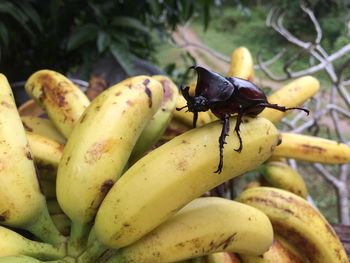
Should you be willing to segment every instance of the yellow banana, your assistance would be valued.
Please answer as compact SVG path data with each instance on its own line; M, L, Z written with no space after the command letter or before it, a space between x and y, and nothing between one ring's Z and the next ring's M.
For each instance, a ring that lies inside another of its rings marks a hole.
M229 179L233 178L257 167L269 157L279 139L278 132L271 122L262 118L245 118L241 128L241 135L243 142L243 151L239 153L233 150L238 141L237 135L229 136L224 151L224 167L220 175L214 173L219 159L219 151L218 138L222 129L221 121L214 122L202 127L191 130L175 138L152 151L134 164L113 186L101 204L95 219L95 227L96 235L101 242L113 248L118 248L131 244L163 222L190 201ZM229 126L234 127L236 119L232 117Z
M245 47L239 47L234 50L231 54L231 61L229 70L228 75L230 77L235 77L245 79L251 81L253 80L254 76L254 65L252 56L249 50Z
M161 84L153 78L146 76L136 76L128 79L108 89L95 98L86 110L72 132L67 142L58 170L56 185L57 197L59 203L65 213L72 221L71 240L72 248L82 242L81 238L87 233L88 228L87 224L92 221L99 206L106 194L121 174L133 148L142 130L161 105L163 90Z
M205 255L216 252L225 251L242 253L252 255L260 255L268 250L272 243L273 239L273 232L271 224L265 214L254 208L231 200L215 197L204 197L196 199L191 202L162 224L141 239L130 245L119 250L116 255L109 260L108 263L117 263L121 262L126 263L153 263L172 262Z
M296 107L302 105L306 100L310 98L318 91L320 86L319 81L315 78L311 76L304 76L293 81L274 92L272 95L268 96L268 101L273 104L277 104L282 105L286 107ZM278 122L291 111L283 112L268 108L265 108L258 116L266 118L274 123Z
M349 262L343 246L332 227L322 215L304 199L294 194L284 190L268 187L255 187L247 190L241 193L236 200L249 205L258 208L268 216L272 223L274 231L287 239L299 249L306 257L310 262L317 263L331 263L329 262L345 263Z
M304 263L309 262L303 258L299 255L290 250L286 247L284 245L280 240L280 239L275 236L273 243L269 250L262 255L259 256L245 255L240 254L239 257L240 258L242 263L280 263L278 262L285 263Z
M206 256L206 260L205 263L241 263L241 262L237 256L233 253L223 252L219 252L211 254L210 254Z
M262 167L261 171L265 179L268 183L271 186L289 191L298 195L304 198L306 198L308 194L307 188L304 180L300 174L295 170L287 164L282 162L266 162Z
M184 109L182 110L174 110L173 114L173 118L184 124L188 125L188 129L191 129L193 125L193 113L189 112ZM212 118L208 111L206 112L198 112L198 116L197 125L199 127L209 123L212 122ZM179 95L176 104L176 108L181 108L188 104L187 103L187 102L182 95Z
M86 95L76 85L63 75L57 72L50 70L39 70L30 76L25 85L25 89L29 96L33 98L46 112L51 120L60 132L67 138L70 134L75 124L90 102Z
M164 94L161 106L149 122L142 132L136 143L131 155L130 158L131 163L134 163L138 159L158 141L164 132L168 125L171 119L174 110L176 105L177 98L179 93L178 88L168 77L161 75L156 75L151 77L160 82L163 88Z
M12 91L5 76L0 73L0 135L1 139L0 148L0 176L1 180L0 189L0 224L9 226L27 229L42 240L51 243L58 243L62 242L66 239L59 234L49 216L44 197L40 191L32 155L22 123L16 107Z
M335 164L350 163L350 146L330 140L318 137L311 136L291 133L282 133L282 143L274 150L273 156L280 157L292 158L294 159L312 162L317 162L329 164Z
M49 119L33 116L21 116L21 119L24 127L26 131L41 135L55 141L60 144L64 144L66 143L66 139L59 132L53 124Z
M57 142L47 137L27 131L26 134L29 144L33 154L35 164L37 165L40 174L43 179L49 180L55 179L57 171L58 165L62 157L63 153L64 145L60 144Z
M63 244L58 247L45 243L38 242L30 240L15 232L11 230L4 227L0 226L0 246L1 248L0 253L0 257L16 255L25 255L34 257L40 259L45 260L56 259L64 257L66 252L65 245Z

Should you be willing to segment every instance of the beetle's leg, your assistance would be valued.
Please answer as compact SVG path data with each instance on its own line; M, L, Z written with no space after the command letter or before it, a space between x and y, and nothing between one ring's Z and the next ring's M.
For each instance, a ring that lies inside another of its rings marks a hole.
M228 114L224 114L226 115L222 118L223 122L223 125L220 137L219 138L219 149L220 155L219 164L217 170L216 169L215 173L221 173L223 165L223 154L224 144L226 144L226 140L225 142L226 136L230 135L229 134L229 119L230 115Z
M236 151L240 153L242 150L243 146L242 139L240 135L240 126L242 122L242 118L243 114L242 112L238 112L236 123L234 130L236 133L239 140L239 147L237 149L233 149Z
M189 107L186 105L181 107L176 107L177 112L178 111L181 111L183 109Z
M275 109L280 111L285 112L289 110L293 110L296 109L301 110L307 113L308 116L309 114L309 110L304 108L298 107L293 107L289 108L282 106L281 106L277 104L264 103L260 103L254 106L259 106Z
M198 113L199 112L195 111L193 113L193 128L196 128L196 125L198 117Z

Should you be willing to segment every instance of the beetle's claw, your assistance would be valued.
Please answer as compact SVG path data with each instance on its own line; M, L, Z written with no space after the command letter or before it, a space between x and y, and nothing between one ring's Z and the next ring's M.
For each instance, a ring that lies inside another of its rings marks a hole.
M243 149L243 146L241 142L240 145L237 149L235 149L233 150L239 153L241 153L242 149Z
M219 168L215 171L213 172L219 174L220 174L222 170L222 168L217 167Z

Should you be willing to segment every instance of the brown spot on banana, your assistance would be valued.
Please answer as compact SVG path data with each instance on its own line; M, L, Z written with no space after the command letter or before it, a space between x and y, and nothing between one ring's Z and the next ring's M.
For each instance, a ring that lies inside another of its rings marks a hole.
M26 131L33 132L33 129L27 125L24 121L22 121L23 127L24 127Z
M114 181L112 180L108 180L106 181L102 184L102 185L100 189L100 192L105 195L107 194L110 189L114 184Z
M0 222L5 222L10 216L10 211L8 210L5 211L0 214Z
M301 147L302 151L306 153L316 152L321 153L325 152L328 150L319 146L306 144L302 144Z
M145 80L144 80L143 84L145 87L145 92L149 99L149 102L148 100L149 105L148 105L150 109L152 106L152 93L149 87L148 88L148 84L151 82L149 81L151 80L147 79Z
M131 107L134 105L134 102L130 100L128 100L127 99L126 104Z
M319 257L320 253L315 245L307 239L303 237L303 235L296 229L278 222L272 222L273 227L274 231L284 237L291 241L296 247L301 248L306 255L312 255L315 257Z
M0 104L5 107L9 109L13 108L11 104L6 101L1 101Z
M89 148L85 154L84 159L87 163L91 164L99 160L103 155L111 150L115 144L115 141L111 139L107 139L109 140L104 140L96 142Z
M60 82L57 84L50 74L43 74L39 75L38 80L42 85L42 96L41 96L43 101L48 99L54 104L59 105L57 106L62 107L66 104L64 95L67 93L64 90L63 92L58 88L61 86L65 86ZM67 85L67 84L68 83L64 84Z
M172 100L174 95L170 85L170 81L165 79L161 81L161 83L163 88L164 94L162 104L162 108L164 108L167 102Z

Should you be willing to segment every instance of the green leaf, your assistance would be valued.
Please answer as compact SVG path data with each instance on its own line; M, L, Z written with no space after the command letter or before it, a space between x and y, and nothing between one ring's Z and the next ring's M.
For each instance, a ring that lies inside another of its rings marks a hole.
M8 31L6 27L3 23L0 23L0 40L4 45L5 46L7 47L9 43L9 38Z
M161 7L162 9L160 2L161 1L153 0L148 0L147 2L150 7L151 13L154 16L159 17L161 14Z
M50 3L50 15L54 25L56 26L57 22L57 20L59 13L60 4L60 0L51 0Z
M19 9L16 6L9 2L0 2L0 13L8 14L12 16L13 19L17 21L28 34L33 38L35 37L35 36L31 29L27 25L28 17Z
M98 34L97 40L97 44L98 52L101 53L106 50L106 49L110 44L110 36L104 31L99 31Z
M125 48L120 45L116 44L118 43L114 43L110 45L110 50L113 56L118 62L129 76L133 75L135 74L135 70L132 61L132 56Z
M131 17L121 16L113 19L111 25L117 27L124 27L134 29L146 34L150 34L150 31L143 23L136 19Z
M68 40L67 46L67 50L70 51L77 48L84 44L93 40L96 39L97 34L98 30L98 26L95 24L89 23L91 24L86 24L76 29L71 35Z
M42 23L40 18L38 14L34 8L27 2L25 1L21 1L19 6L24 14L31 20L40 31L42 31Z

